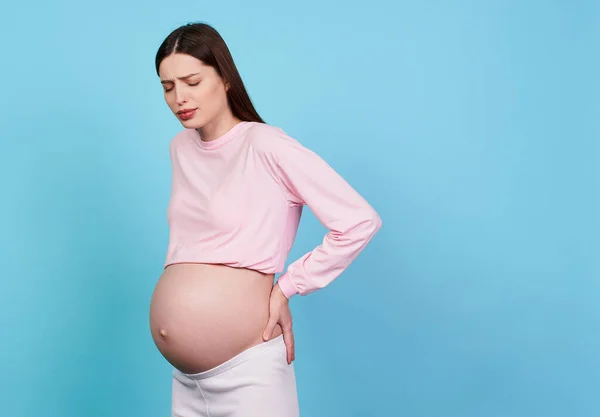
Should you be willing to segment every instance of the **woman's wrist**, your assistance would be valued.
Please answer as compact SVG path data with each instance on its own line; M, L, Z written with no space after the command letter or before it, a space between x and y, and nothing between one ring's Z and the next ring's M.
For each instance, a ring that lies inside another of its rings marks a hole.
M288 272L286 272L278 278L277 283L276 283L279 289L284 297L289 300L293 296L298 293L298 291L294 284L291 280L291 278Z

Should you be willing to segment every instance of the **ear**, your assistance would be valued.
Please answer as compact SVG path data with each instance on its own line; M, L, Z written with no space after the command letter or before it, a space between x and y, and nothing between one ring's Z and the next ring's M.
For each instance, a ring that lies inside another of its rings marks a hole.
M229 91L230 87L230 85L228 81L227 83L226 81L225 86L226 91Z

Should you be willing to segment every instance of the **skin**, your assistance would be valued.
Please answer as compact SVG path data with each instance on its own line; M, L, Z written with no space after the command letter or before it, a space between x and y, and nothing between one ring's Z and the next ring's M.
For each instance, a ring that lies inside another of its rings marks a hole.
M159 68L159 74L164 93L165 100L169 108L185 128L198 129L203 141L210 141L220 137L241 121L232 112L227 99L228 83L220 77L214 68L191 56L186 54L175 53L165 58ZM276 282L271 288L269 298L269 311L268 320L262 335L264 341L270 340L279 325L282 330L287 353L287 362L291 363L295 358L294 336L292 326L292 318L288 300L281 291L279 286ZM193 118L184 121L177 114L180 110L197 109Z

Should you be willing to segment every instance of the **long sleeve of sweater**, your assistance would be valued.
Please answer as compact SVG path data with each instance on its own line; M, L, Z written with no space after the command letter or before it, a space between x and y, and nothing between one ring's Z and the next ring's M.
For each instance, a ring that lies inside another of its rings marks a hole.
M339 276L357 257L381 227L382 221L378 214L365 199L320 156L280 130L279 134L267 148L266 155L290 203L307 205L328 231L319 245L290 264L287 269L278 279L278 283L283 293L288 299L296 294L305 295L322 288L326 286Z

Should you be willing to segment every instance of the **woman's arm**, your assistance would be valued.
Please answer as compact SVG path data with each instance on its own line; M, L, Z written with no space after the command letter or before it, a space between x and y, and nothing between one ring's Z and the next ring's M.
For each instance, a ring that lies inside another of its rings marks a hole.
M378 214L360 194L317 154L276 128L277 137L271 138L266 151L268 159L287 197L291 202L308 206L322 224L329 230L324 237L322 243L290 264L284 274L279 277L278 284L284 294L288 299L296 294L305 295L326 286L339 276L359 254L383 224Z

